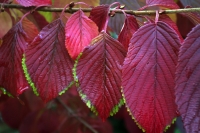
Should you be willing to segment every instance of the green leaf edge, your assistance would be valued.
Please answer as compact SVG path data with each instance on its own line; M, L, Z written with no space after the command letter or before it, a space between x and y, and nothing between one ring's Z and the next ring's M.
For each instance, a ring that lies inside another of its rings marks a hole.
M91 111L95 113L97 116L98 114L98 112L94 105L93 106L90 100L88 100L88 99L86 95L87 94L84 94L79 88L78 92L82 100L86 103L87 107L91 109ZM74 80L76 83L76 87L80 88L79 87L79 83L78 78L76 71L76 68L78 64L78 61L82 55L82 52L81 52L76 59L75 62L73 69L72 68ZM110 112L110 116L112 116L118 112L120 107L123 105L124 105L124 99L122 99L124 98L120 99L118 104L114 106Z
M76 82L72 81L71 81L69 85L63 90L60 92L59 91L59 95L61 95L65 93L70 87L71 89L71 86Z
M14 97L11 93L10 93L7 91L5 91L7 90L2 87L0 87L0 91L4 93L3 94L8 96L9 97L15 98Z
M132 114L129 108L126 103L125 96L124 97L123 87L121 87L121 90L124 102L128 112L129 112L129 114L139 128L144 132L145 132L145 130L137 121ZM174 124L177 118L176 117L172 120L171 124L167 125L164 130L165 133L168 129L169 129L172 124Z
M35 85L32 80L28 72L27 67L25 61L26 63L26 59L25 54L23 54L22 63L22 68L24 72L26 80L27 80L29 85L30 85L33 90L34 94L37 96L39 96L39 94L36 87L35 86Z

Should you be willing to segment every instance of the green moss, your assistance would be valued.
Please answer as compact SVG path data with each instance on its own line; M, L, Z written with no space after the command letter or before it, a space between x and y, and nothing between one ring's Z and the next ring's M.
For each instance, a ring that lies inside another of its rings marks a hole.
M171 123L171 124L166 126L164 131L166 132L170 127L172 123L173 124L174 124L177 118L174 118Z
M23 54L22 62L22 66L26 79L31 87L32 87L33 91L35 95L39 96L39 94L37 90L37 89L32 81L28 72L27 67L25 62L26 62L25 54Z
M112 116L118 112L120 107L124 104L124 102L123 98L121 99L120 99L119 103L115 106L113 108L110 113L110 116Z
M61 95L65 93L74 83L74 81L72 81L66 88L59 93L59 95Z
M76 59L75 62L73 69L72 69L74 80L76 83L77 88L79 86L78 82L78 78L76 70L77 64L78 66L78 61L82 55L82 53L80 53Z

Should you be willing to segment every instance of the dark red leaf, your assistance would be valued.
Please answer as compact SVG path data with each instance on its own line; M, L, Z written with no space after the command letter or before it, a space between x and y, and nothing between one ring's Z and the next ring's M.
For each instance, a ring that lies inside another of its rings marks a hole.
M82 52L85 47L89 45L92 39L98 35L98 28L95 23L91 20L84 14L82 10L79 10L71 16L68 20L66 24L65 33L66 38L65 43L66 46L69 52L70 56L74 59Z
M94 7L90 13L90 14L89 18L94 21L97 25L99 29L99 32L101 32L104 28L107 20L109 16L108 17L109 11L109 5L99 5L101 6Z
M44 5L42 6L47 6L51 5L51 0L16 0L19 4L25 6L25 7L32 6L39 6Z
M69 88L72 84L73 79L72 74L72 72L73 62L65 48L65 44L64 43L65 39L64 30L64 26L61 20L59 19L58 19L53 22L42 29L42 30L38 35L28 47L25 53L25 55L22 61L24 71L27 79L29 83L36 95L40 95L41 98L46 102L54 98L59 94L61 94Z
M0 86L4 88L12 94L16 96L20 94L25 90L28 89L28 84L26 81L22 68L21 60L23 56L24 51L29 40L24 30L23 30L21 22L18 22L3 38L3 42L0 48Z
M142 9L146 8L147 7L156 6L160 6L173 9L177 9L180 7L173 1L175 0L146 0L146 7L145 5Z
M22 100L25 102L23 106L23 104L19 102L19 100L15 98L9 98L4 104L4 106L1 112L2 116L3 119L5 123L11 127L16 129L19 128L19 127L21 123L27 115L28 114L30 110L25 100L26 100L23 96Z
M189 133L199 132L200 130L200 112L199 110L200 106L199 102L200 96L200 57L200 42L199 44L200 36L200 25L197 25L188 35L180 49L178 63L176 73L176 89L175 87L176 102L178 106L179 111L182 117L186 131Z
M164 131L165 127L168 128L173 119L177 116L176 111L177 108L175 102L174 89L175 67L177 63L178 53L179 48L180 44L179 38L175 31L165 23L161 22L151 23L145 25L138 30L133 36L130 43L127 55L125 59L124 64L122 70L122 82L123 92L127 107L131 114L134 118L137 123L148 133L160 133Z
M124 25L122 31L120 33L118 38L119 42L121 42L124 46L127 51L128 49L129 43L131 38L135 32L139 27L136 20L134 16L130 15L126 15L126 17Z
M78 61L78 65L76 69L77 71L77 75L80 86L78 89L80 95L82 99L87 105L92 110L99 114L104 121L109 115L113 115L117 112L119 107L123 104L122 96L120 91L121 83L121 70L120 66L123 62L124 58L126 54L125 50L121 43L107 35L105 32L103 32L93 40L91 46L86 47L81 55L80 59Z

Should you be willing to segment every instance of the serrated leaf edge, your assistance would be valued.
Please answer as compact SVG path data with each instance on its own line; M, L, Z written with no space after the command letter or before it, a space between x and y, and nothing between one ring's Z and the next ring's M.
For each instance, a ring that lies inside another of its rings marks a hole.
M28 72L27 67L25 61L26 63L26 59L25 54L23 54L22 63L22 68L25 75L26 80L27 80L29 85L30 85L33 90L34 94L37 96L39 96L39 94L36 87L35 86Z
M73 81L71 81L69 85L63 90L60 92L59 91L59 95L61 95L65 93L75 82Z
M76 82L76 87L78 87L78 92L82 100L86 103L87 107L91 109L92 113L93 112L97 115L98 115L98 111L96 110L95 106L92 105L90 100L88 100L86 94L83 93L79 88L79 83L77 74L76 70L77 64L78 66L78 61L82 55L82 52L81 52L76 59L74 65L73 69L72 69L74 81ZM124 105L124 99L122 99L124 98L120 99L118 104L114 106L110 112L110 116L112 116L118 112L120 107L123 105Z
M123 99L124 102L128 112L131 117L139 128L144 132L145 132L145 130L136 120L132 114L129 107L127 106L124 94L123 89L123 87L121 87L121 91ZM177 118L176 117L172 120L171 124L170 124L165 127L164 132L165 132L170 128L172 124L174 124Z
M10 93L7 91L5 91L7 90L2 87L0 87L0 90L3 94L8 96L9 97L10 97L14 98L14 96Z

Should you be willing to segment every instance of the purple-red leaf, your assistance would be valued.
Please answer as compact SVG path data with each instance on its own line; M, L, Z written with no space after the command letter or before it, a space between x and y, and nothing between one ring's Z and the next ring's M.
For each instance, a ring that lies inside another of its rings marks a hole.
M146 7L145 5L142 9L147 7L156 6L160 6L173 9L177 9L180 7L173 1L175 0L146 0Z
M182 117L186 131L190 133L200 132L200 110L199 112L200 106L200 55L200 25L197 25L188 35L180 49L178 63L176 73L176 86L175 90L176 98L176 102L178 106L178 109Z
M66 46L71 57L74 59L82 52L85 47L89 45L92 39L98 35L98 28L95 23L91 20L84 14L82 10L79 10L71 16L68 20L66 24L65 33L66 38L65 43Z
M150 23L145 25L138 30L133 36L130 43L127 55L125 59L124 64L122 70L122 82L123 92L127 107L131 114L139 125L148 133L160 133L164 131L165 127L171 123L173 119L177 116L176 111L177 108L175 102L174 88L175 86L174 80L175 76L175 68L177 63L178 53L179 48L180 44L179 38L175 31L170 27L166 24L162 22Z
M26 77L30 85L33 89L36 94L39 95L46 102L54 98L60 94L61 94L71 86L73 79L72 74L72 70L73 62L68 53L65 47L65 42L64 27L63 22L59 19L58 19L53 22L42 29L42 30L38 35L28 47L25 53L25 56L22 61L23 63L23 68L26 75Z
M128 49L129 43L131 38L135 32L139 27L136 20L134 16L130 15L126 15L126 17L124 25L122 31L120 33L118 38L119 42L121 42L124 46L127 51Z
M9 91L12 94L16 96L20 94L26 89L28 89L28 83L27 83L23 73L21 62L23 55L25 49L29 40L28 37L22 27L22 24L20 20L13 28L9 30L9 31L3 38L3 42L1 46L0 47L0 87L2 87Z
M104 28L107 20L109 16L108 17L109 11L109 5L99 5L101 6L94 7L90 13L90 14L89 18L94 21L97 25L99 29L99 32L101 32Z
M42 6L40 5L44 6L48 6L51 5L51 0L16 0L19 4L25 6L25 7L34 6Z
M117 112L119 107L123 104L122 96L120 91L121 83L121 65L123 61L126 54L125 50L121 43L116 40L112 38L104 32L103 32L93 40L91 46L86 47L83 52L79 60L78 59L78 64L76 69L77 71L77 75L80 86L78 89L80 95L81 95L82 99L87 105L90 108L94 111L99 114L100 117L104 120L110 115L112 115Z

